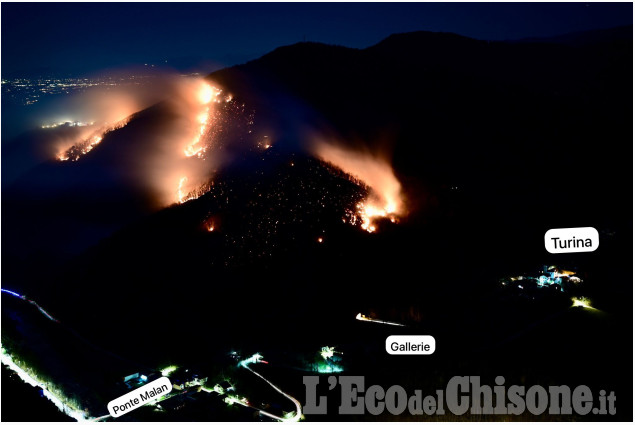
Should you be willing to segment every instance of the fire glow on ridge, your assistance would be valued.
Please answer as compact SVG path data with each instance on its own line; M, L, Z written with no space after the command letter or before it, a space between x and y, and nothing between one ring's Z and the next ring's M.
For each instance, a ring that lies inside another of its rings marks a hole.
M397 179L391 166L385 159L365 153L348 150L327 143L321 142L316 145L315 152L317 157L348 174L353 182L369 187L369 194L366 199L356 205L356 211L350 215L350 223L354 225L359 223L361 228L370 233L377 231L376 223L379 218L386 218L395 223L405 213L402 198L402 191L401 184Z
M196 113L195 118L196 131L192 139L182 151L186 158L194 157L205 160L204 155L208 147L205 140L202 140L209 131L211 124L211 116L214 111L212 103L220 103L219 96L223 91L213 86L202 80L196 95L199 107ZM177 203L183 203L198 198L204 191L199 187L189 191L185 188L188 181L188 176L180 176L177 192Z
M74 161L78 161L83 156L87 154L103 140L104 136L113 131L120 129L127 125L131 117L129 116L114 123L106 124L95 131L88 137L70 148L65 150L57 155L57 159L60 161L65 161L69 160Z

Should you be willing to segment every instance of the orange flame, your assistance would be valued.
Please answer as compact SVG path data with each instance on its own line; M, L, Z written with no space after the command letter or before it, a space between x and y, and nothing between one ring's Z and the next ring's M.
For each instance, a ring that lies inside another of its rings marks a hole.
M196 117L199 126L193 140L188 144L184 150L184 153L186 157L196 156L201 157L207 147L200 143L202 138L209 129L209 119L211 111L211 106L206 106ZM198 92L198 99L201 105L207 105L218 97L222 91L210 85L206 82L202 81L201 86Z
M385 159L368 154L344 149L327 143L321 142L316 145L315 152L317 157L350 175L356 183L360 182L370 189L369 196L363 201L357 204L357 212L348 216L352 225L359 222L361 228L371 233L377 230L376 221L380 218L387 218L394 222L405 213L402 198L402 188L390 165Z
M94 149L103 139L110 132L120 129L127 125L131 118L130 116L129 116L114 123L104 125L94 132L87 138L58 154L56 158L61 161L65 161L71 159L72 161L76 161Z

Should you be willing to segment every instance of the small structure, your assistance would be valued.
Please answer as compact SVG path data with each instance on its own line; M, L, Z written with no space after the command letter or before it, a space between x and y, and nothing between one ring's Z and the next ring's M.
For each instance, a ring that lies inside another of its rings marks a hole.
M170 376L170 380L174 389L179 390L183 390L187 388L204 385L207 381L207 377L203 377L189 369L180 369L173 372Z
M223 395L230 392L234 392L235 390L234 386L230 383L228 381L224 381L219 384L217 384L213 387L213 391L221 395Z
M154 372L138 372L131 374L124 377L123 380L124 385L128 388L135 388L144 385L148 382L158 378L158 374Z

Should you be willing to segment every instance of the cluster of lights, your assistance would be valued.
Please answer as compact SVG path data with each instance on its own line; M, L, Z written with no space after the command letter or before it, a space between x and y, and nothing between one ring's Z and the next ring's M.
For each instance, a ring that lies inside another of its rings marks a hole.
M89 78L46 78L46 77L34 79L23 78L7 79L2 79L2 95L16 98L26 105L31 105L39 101L39 99L51 95L69 94L79 92L83 92L92 87L102 87L108 90L115 86L141 85L142 84L150 83L154 80L152 76L148 75L132 75L125 77L114 77L110 76ZM183 77L189 77L189 75L183 75Z
M49 124L45 124L41 125L42 130L43 129L49 129L56 128L61 126L78 127L91 126L95 124L95 122L94 121L90 122L83 122L73 121L75 122L67 121L60 121L60 122Z
M576 275L574 271L562 270L558 270L556 266L552 266L545 272L544 270L538 277L526 276L513 276L501 282L504 287L510 282L535 281L539 288L546 287L557 287L561 292L565 292L563 285L566 281L577 284L578 284L584 281ZM516 285L520 289L524 289L525 287L524 283Z

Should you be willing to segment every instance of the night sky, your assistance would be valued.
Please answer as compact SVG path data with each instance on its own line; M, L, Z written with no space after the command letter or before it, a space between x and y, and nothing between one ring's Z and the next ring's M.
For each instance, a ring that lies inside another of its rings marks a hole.
M306 40L362 48L376 43L393 33L421 30L453 32L480 39L499 40L549 36L592 29L599 29L632 24L632 3L580 3L572 4L550 3L466 3L380 4L288 3L266 4L242 3L74 3L56 4L34 3L2 3L2 76L43 69L79 75L102 69L141 65L145 63L164 64L183 69L194 64L211 68L241 63L258 57L277 47Z

